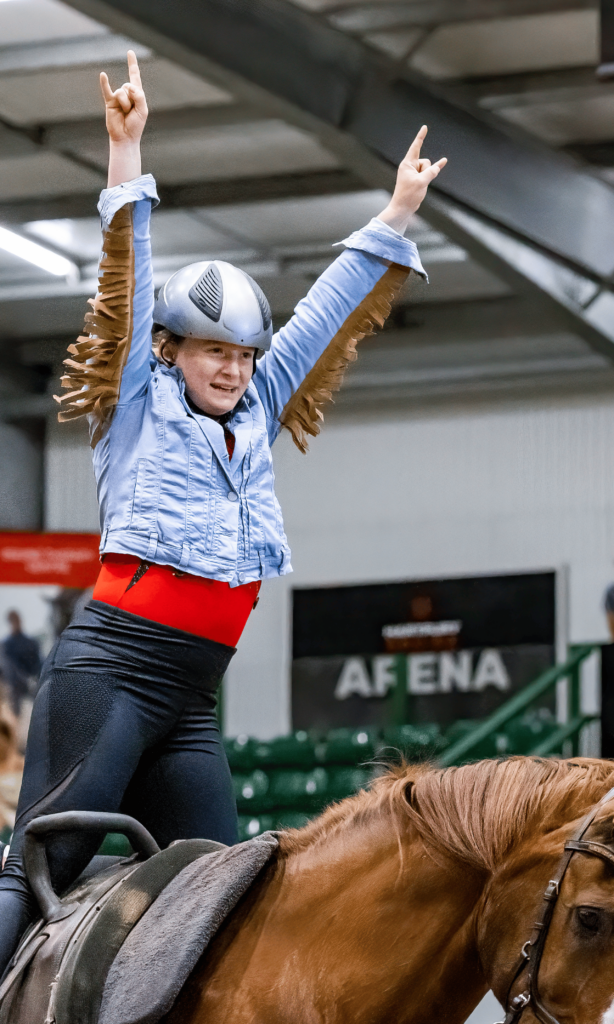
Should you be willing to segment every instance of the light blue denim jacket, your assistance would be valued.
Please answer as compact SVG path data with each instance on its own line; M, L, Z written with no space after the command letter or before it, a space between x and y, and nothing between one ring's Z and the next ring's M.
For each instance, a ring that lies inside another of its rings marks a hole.
M291 572L290 553L276 496L270 447L280 431L279 417L290 398L335 335L393 262L424 274L415 245L377 219L344 241L347 248L323 274L297 307L291 320L274 336L271 349L258 361L255 375L227 425L237 441L230 461L221 424L192 411L186 401L182 371L162 365L152 357L151 339L154 293L149 229L151 209L158 202L154 178L146 175L102 192L99 208L105 231L117 211L127 203L133 203L134 284L130 351L122 373L119 398L109 425L93 453L101 516L101 552L126 553L194 574L238 585Z

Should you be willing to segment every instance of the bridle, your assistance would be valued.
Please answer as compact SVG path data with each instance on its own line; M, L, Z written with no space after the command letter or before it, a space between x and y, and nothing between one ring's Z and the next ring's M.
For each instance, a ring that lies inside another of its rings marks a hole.
M549 929L564 877L574 854L580 852L596 856L614 865L614 850L604 844L584 840L583 837L594 820L603 804L614 798L614 787L606 794L583 820L572 837L566 844L554 877L550 880L544 893L540 916L534 927L530 938L522 947L520 959L509 986L505 1003L506 1015L503 1024L518 1024L525 1010L530 1006L535 1017L543 1024L559 1024L558 1020L545 1008L540 995L538 985L538 973ZM511 999L511 992L516 982L526 972L526 982L524 990Z

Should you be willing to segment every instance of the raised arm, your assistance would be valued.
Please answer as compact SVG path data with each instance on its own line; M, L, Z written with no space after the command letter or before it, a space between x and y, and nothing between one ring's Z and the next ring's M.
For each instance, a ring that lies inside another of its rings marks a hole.
M321 408L341 385L348 363L357 358L356 345L361 339L381 327L390 312L391 304L411 270L425 276L416 246L402 235L424 198L428 186L446 164L445 157L433 165L421 156L421 149L427 130L425 125L417 135L399 168L395 190L388 206L364 228L343 241L348 248L321 276L297 307L294 316L275 337L271 349L258 364L254 381L267 412L270 440L274 439L282 425L287 428L301 451L307 451L307 435L317 436L323 418Z
M153 305L153 285L149 223L152 203L157 203L155 183L150 175L141 176L140 141L147 117L147 107L135 53L128 51L129 82L113 92L105 72L100 75L110 144L108 186L102 193L99 208L102 220L103 238L98 293L90 302L93 310L85 316L85 332L68 350L71 357L65 361L66 372L61 383L70 393L57 399L62 406L60 422L87 414L90 420L92 448L98 443L118 403L131 401L145 392L150 376L151 342L151 321Z
M141 159L140 144L148 114L147 104L142 85L137 59L134 51L129 50L127 56L130 81L115 91L112 90L106 73L101 71L100 78L101 88L105 103L106 124L109 137L109 159L107 188L112 188L139 177L141 173Z

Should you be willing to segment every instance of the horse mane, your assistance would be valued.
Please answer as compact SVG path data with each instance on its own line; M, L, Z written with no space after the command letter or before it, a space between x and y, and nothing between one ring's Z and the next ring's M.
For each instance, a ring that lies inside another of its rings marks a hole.
M283 832L280 838L281 853L286 856L320 844L333 837L384 817L391 818L398 840L410 822L431 851L458 859L480 870L493 872L516 842L533 829L540 828L546 832L578 817L602 796L614 782L614 763L590 758L564 760L533 757L511 757L503 760L487 760L459 767L443 769L421 765L403 765L391 767L366 790L332 806L302 829Z

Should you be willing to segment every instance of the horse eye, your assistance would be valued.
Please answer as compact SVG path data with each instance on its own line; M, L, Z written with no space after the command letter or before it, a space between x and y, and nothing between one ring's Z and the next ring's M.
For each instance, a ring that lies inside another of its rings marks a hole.
M598 908L590 907L580 907L576 909L576 916L579 923L584 930L594 934L598 932L602 925L602 912Z

